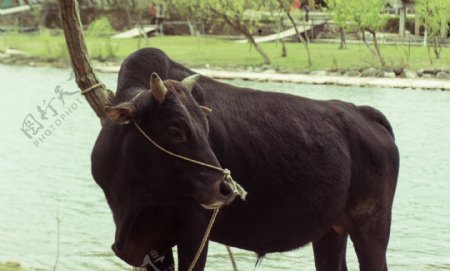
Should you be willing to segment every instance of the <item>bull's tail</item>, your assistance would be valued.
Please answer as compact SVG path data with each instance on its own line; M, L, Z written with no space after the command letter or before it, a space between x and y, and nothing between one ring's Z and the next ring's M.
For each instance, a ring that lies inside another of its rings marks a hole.
M391 134L393 138L395 138L394 133L392 127L390 123L384 115L379 111L378 110L368 106L360 106L358 107L362 114L368 119L374 122L376 122L385 127L387 131Z

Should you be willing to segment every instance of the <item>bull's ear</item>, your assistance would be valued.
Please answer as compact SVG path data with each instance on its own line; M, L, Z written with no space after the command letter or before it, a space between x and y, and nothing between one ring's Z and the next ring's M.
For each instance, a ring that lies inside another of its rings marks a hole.
M192 90L200 77L200 75L199 74L195 74L190 76L189 76L182 80L181 83L186 86L189 91L193 91Z
M107 106L104 108L106 112L110 119L120 124L125 124L133 120L134 118L136 109L134 104L130 102L125 102L119 104L115 106Z
M212 109L208 107L204 106L200 106L201 109L204 114L207 115L211 113L212 111Z

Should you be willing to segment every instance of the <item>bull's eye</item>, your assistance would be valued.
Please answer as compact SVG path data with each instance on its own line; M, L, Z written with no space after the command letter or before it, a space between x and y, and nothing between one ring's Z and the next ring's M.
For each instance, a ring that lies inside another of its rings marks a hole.
M182 134L178 129L174 127L170 127L167 132L169 137L174 140L181 140L183 136L182 135Z

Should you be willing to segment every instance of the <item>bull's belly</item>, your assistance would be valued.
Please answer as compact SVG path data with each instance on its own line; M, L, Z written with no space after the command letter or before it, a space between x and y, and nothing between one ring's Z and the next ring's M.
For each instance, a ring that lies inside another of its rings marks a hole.
M276 252L284 252L299 248L317 239L330 229L332 223L332 218L324 219L323 216L330 216L330 213L320 212L313 214L309 214L300 210L296 212L291 210L275 209L270 210L247 208L242 209L239 213L239 205L236 208L224 209L213 228L211 236L211 240L227 245L255 252L261 254Z
M297 249L308 244L313 241L326 232L325 230L315 233L315 235L318 237L314 239L310 238L313 235L297 236L291 236L290 238L287 236L283 237L279 237L275 239L270 241L266 241L258 240L258 241L247 239L243 241L244 236L238 236L232 237L220 235L215 235L210 238L212 241L217 242L221 244L246 250L255 252L259 255L263 255L269 253L281 252L285 252Z

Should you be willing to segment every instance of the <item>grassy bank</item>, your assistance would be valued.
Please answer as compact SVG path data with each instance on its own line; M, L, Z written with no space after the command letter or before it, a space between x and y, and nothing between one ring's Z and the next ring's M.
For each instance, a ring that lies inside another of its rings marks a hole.
M261 57L247 44L239 44L234 42L210 38L182 36L165 36L163 37L152 37L147 40L142 40L139 46L144 47L150 46L162 49L172 58L177 61L192 67L203 67L207 65L227 68L248 67L257 67L262 66ZM273 61L273 67L280 70L292 72L310 70L319 70L379 67L378 61L372 57L364 45L349 45L347 50L339 50L337 44L311 44L310 48L314 66L308 68L305 50L301 44L287 43L288 57L281 57L281 44L275 43L263 43L262 46ZM0 36L0 51L11 47L28 53L42 61L68 62L68 55L63 35L42 34L9 34ZM407 67L414 70L430 67L450 67L450 48L443 48L440 61L433 58L433 65L430 64L428 53L426 47L382 45L381 50L389 67ZM125 57L138 48L138 39L115 40L107 38L87 37L87 43L91 59L120 63Z
M22 271L25 269L22 269L20 264L15 262L9 262L5 263L0 263L0 271Z

